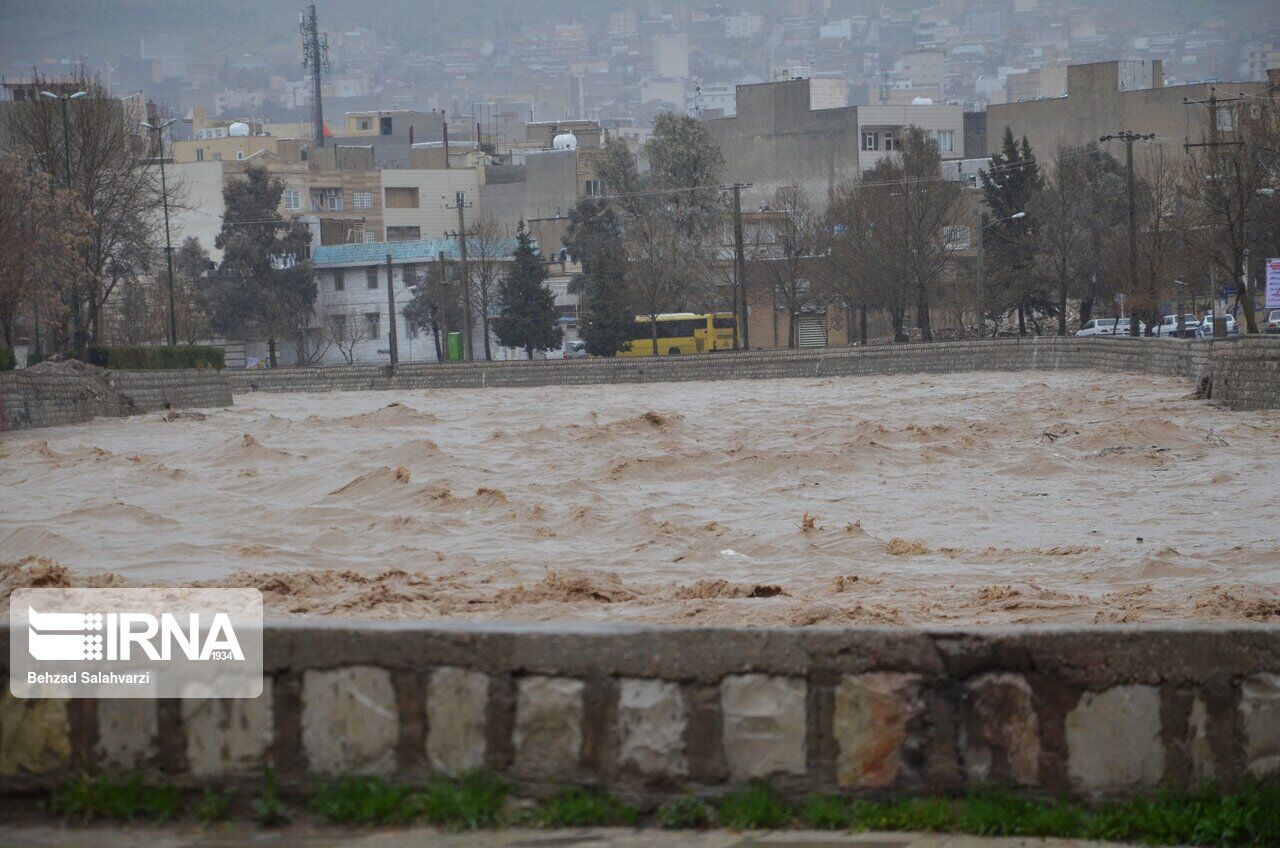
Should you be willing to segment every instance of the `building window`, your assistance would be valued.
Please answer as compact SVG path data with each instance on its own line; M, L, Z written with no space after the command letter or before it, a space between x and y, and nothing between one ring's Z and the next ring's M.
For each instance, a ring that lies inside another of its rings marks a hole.
M366 268L366 276L367 288L370 290L375 290L379 287L378 276L378 270L377 266L373 266Z
M598 179L589 179L585 181L585 194L589 197L598 197L603 196L604 192L603 185L603 181Z
M244 159L244 150L237 149L235 157L237 161Z
M380 126L380 134L386 136L392 135L393 127L393 118L384 116L379 118Z
M345 291L345 270L340 268L334 270L334 291Z
M370 340L377 340L379 337L380 323L380 313L374 312L365 314L365 318L367 327L367 335Z
M204 156L204 148L198 148L195 150L196 160L198 162L203 162L205 157Z
M419 189L415 187L389 187L385 189L384 207L389 209L406 208L419 208Z
M971 231L969 226L944 226L943 231L943 235L944 245L947 250L965 250L969 249L971 240Z
M297 211L302 209L302 195L301 191L294 189L289 189L284 192L284 208L288 211Z
M887 151L900 150L900 144L896 138L893 131L884 131L884 150Z
M359 121L359 130L366 131L370 129L370 123L367 119L363 119Z
M364 210L372 208L372 192L363 191L353 193L353 209Z
M940 152L945 153L954 152L954 130L939 130L937 134L937 139Z
M879 150L879 133L875 132L864 132L862 135L862 151L875 151Z
M374 243L376 240L376 234L373 230L369 229L365 229L363 236L365 243Z
M311 203L312 211L343 211L344 207L342 191L340 188L320 188L311 190Z
M332 337L339 340L346 340L346 316L343 314L334 314L328 316L328 320Z
M387 238L388 242L415 241L421 239L421 230L419 226L387 226Z
M1234 105L1216 106L1218 131L1234 131L1236 128L1236 117Z
M415 263L405 263L401 268L401 273L402 285L407 286L412 285L417 273Z

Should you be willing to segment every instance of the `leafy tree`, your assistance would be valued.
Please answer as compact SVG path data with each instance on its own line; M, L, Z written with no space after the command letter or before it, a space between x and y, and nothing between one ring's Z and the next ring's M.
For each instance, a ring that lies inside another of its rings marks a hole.
M250 166L244 178L230 182L224 188L225 210L222 229L215 242L225 253L216 275L205 281L204 299L211 326L220 333L233 334L256 328L268 341L270 367L278 367L277 344L281 339L294 342L299 362L310 362L316 357L306 333L312 318L317 291L311 262L303 257L310 240L308 228L299 222L283 220L278 211L285 184L269 175L264 167Z
M559 347L564 334L559 326L552 292L544 286L547 275L546 267L532 244L532 240L521 221L517 233L517 244L510 269L499 283L497 291L500 311L492 324L499 340L505 346L525 349L528 358L532 359L534 350L547 350Z
M1032 198L1043 186L1043 179L1036 159L1026 138L1016 142L1011 129L1006 128L1001 152L992 157L990 169L980 172L984 197L993 219L984 237L985 258L991 278L1004 293L1000 312L1011 307L1017 311L1020 335L1025 336L1028 317L1034 320L1037 313L1053 314L1056 307L1031 270L1034 262L1034 247L1029 236L1036 225L1027 208ZM1021 218L1013 217L1024 212Z
M634 326L634 313L626 289L626 254L619 217L611 206L599 199L583 198L570 213L570 221L564 243L573 259L582 265L582 273L571 282L571 290L582 295L581 333L589 354L609 357L624 349L631 337Z

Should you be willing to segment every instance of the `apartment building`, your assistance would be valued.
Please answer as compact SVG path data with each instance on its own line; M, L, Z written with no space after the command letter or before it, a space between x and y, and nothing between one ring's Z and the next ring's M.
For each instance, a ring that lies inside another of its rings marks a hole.
M795 183L817 200L843 181L854 179L880 159L894 154L900 147L906 126L919 126L937 138L944 159L963 159L965 130L963 107L930 103L900 105L818 108L813 98L817 91L820 105L829 99L825 80L797 79L737 87L737 116L730 118L707 119L704 124L725 155L725 180L755 184L743 197L749 205L766 204L779 187Z
M477 168L466 169L442 168L425 169L403 168L381 170L382 211L386 241L391 243L448 238L447 234L458 231L457 203L460 196L466 208L465 213L473 218L480 213L482 170Z
M1166 154L1176 160L1184 155L1183 142L1199 143L1207 137L1207 108L1193 101L1207 101L1216 86L1208 82L1165 87L1162 61L1111 61L1068 66L1066 96L990 106L987 111L987 153L998 153L1007 128L1018 138L1025 136L1041 159L1052 159L1058 148L1097 143L1101 136L1127 130L1137 133L1155 133L1156 139L1149 144L1162 146ZM1265 82L1216 83L1218 96L1259 95L1267 87ZM1219 128L1229 133L1232 117L1228 106L1219 116ZM1106 145L1110 152L1122 159L1125 151L1121 141Z

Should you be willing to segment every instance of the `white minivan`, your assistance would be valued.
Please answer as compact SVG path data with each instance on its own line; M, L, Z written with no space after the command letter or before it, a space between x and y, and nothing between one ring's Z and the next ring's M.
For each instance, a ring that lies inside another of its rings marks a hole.
M1092 319L1082 325L1081 329L1077 331L1076 336L1080 337L1093 336L1128 336L1130 327L1130 320L1126 318L1105 318L1101 319Z
M1167 315L1163 317L1161 323L1154 328L1154 335L1167 338L1177 338L1178 316L1174 315ZM1185 336L1189 338L1196 337L1199 320L1194 314L1187 314L1183 316Z

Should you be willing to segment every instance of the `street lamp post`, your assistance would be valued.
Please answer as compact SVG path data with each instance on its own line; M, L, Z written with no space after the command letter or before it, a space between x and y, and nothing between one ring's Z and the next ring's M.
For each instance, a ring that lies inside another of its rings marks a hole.
M983 302L985 266L984 233L989 227L1010 221L1025 218L1027 213L1020 211L1008 217L988 222L986 213L982 213L980 217L980 226L977 233L977 274L979 333L980 338L985 338L985 318L983 310Z
M60 101L62 118L64 142L64 186L70 192L72 181L69 132L69 114L68 107L69 101L86 96L87 92L82 90L70 94L64 93L58 94L48 91L42 91L40 96ZM73 273L71 283L71 299L73 330L73 346L76 353L83 353L84 343L81 318L78 281Z
M165 229L169 317L169 346L176 346L177 339L176 320L175 293L173 270L173 251L171 240L169 212L167 198L167 186L165 168L165 155L162 136L163 130L172 126L176 119L170 119L157 126L146 122L140 122L141 126L155 133L162 185L162 203Z

